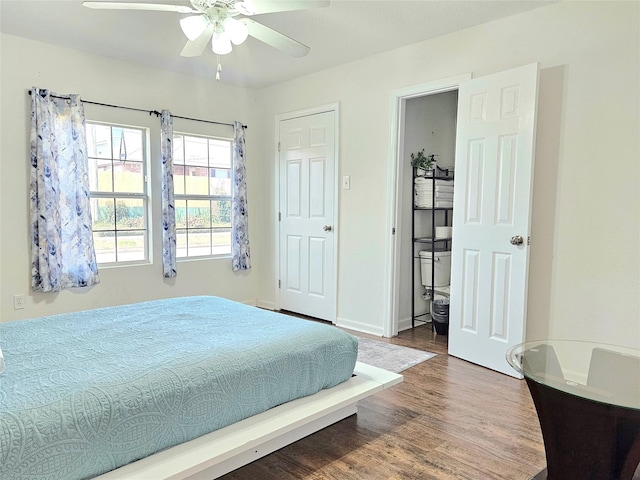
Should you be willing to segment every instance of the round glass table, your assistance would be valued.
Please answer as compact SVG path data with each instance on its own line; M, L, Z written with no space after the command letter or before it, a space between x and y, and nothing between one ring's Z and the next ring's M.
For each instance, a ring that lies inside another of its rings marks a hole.
M520 344L513 347L506 354L508 363L525 378L539 418L547 461L547 468L533 478L547 480L632 480L640 477L635 474L640 462L640 350L632 348L588 342L547 340Z

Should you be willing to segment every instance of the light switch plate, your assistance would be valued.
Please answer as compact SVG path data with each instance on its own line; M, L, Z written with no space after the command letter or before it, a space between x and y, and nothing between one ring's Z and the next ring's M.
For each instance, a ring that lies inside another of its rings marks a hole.
M344 175L342 181L342 188L345 190L349 190L350 188L350 176L348 175Z

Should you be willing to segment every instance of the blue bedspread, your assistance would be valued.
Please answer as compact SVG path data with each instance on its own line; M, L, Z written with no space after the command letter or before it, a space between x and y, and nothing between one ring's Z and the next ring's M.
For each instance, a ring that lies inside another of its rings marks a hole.
M0 324L0 340L6 363L6 371L0 375L0 478L4 480L31 479L68 479L90 478L156 452L208 433L283 403L339 384L352 376L357 354L357 338L330 326L274 313L215 297L186 297L39 318Z

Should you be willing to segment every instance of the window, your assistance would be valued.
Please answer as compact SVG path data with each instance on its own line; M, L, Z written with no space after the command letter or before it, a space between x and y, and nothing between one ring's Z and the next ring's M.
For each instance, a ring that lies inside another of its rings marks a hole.
M232 173L231 169L232 147L232 140L181 134L174 134L173 141L174 194L176 219L177 258L186 258L210 256L229 256L231 252L231 189Z
M146 180L147 153L144 129L114 125L91 123L87 122L86 126L89 166L93 235L97 261L100 264L113 264L131 262L139 263L148 261L148 202Z

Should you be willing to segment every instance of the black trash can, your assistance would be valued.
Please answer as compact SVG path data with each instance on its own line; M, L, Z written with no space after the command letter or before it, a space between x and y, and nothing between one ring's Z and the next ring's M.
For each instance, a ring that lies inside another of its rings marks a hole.
M449 319L449 299L437 299L431 302L431 307L432 329L439 335L448 335Z

